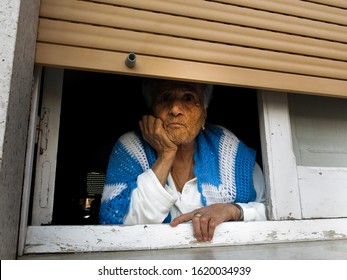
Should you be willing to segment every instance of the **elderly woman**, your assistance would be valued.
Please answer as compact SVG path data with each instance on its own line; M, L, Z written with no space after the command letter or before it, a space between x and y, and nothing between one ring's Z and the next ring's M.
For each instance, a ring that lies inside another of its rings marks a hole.
M151 223L170 223L172 227L184 222L191 221L195 238L199 241L208 241L212 240L216 226L227 221L247 221L266 220L264 183L262 171L255 161L256 152L247 146L231 132L223 127L206 123L207 111L212 92L212 85L167 80L145 79L143 86L143 91L147 104L151 110L151 115L144 115L139 123L140 130L129 132L121 136L115 144L110 157L102 199L99 220L101 224L123 224L127 225Z

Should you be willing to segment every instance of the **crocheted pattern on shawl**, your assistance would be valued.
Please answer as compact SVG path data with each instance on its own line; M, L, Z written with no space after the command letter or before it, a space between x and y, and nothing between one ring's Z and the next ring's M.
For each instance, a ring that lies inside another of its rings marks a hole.
M196 164L194 171L198 180L198 189L201 195L203 205L208 205L216 203L232 203L241 202L245 203L256 200L256 193L253 184L253 174L256 154L255 150L248 147L241 141L230 131L220 126L206 125L205 133L200 133L197 139L197 149L195 155L195 162L204 164Z
M232 133L223 127L207 124L205 130L199 133L196 142L196 150L194 155L195 165L194 172L198 180L198 189L201 195L201 200L203 205L208 205L216 203L227 203L242 202L246 203L255 200L256 196L255 190L253 186L253 173L255 161L255 151L247 146L242 142ZM137 177L152 166L156 159L156 154L152 148L146 143L138 132L129 132L120 137L114 146L110 156L102 198L100 210L99 222L102 224L122 224L129 209L132 191L137 187ZM164 222L170 222L170 214L169 216Z

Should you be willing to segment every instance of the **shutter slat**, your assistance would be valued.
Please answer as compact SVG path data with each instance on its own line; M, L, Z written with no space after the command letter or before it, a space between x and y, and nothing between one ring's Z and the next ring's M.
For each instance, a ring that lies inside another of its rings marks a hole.
M347 44L326 41L310 38L244 27L182 17L131 9L127 8L104 5L96 5L92 3L74 2L72 7L71 1L63 0L56 0L43 4L41 12L42 16L70 21L75 21L97 25L102 25L112 27L143 31L148 32L196 39L257 48L328 58L339 60L347 60ZM345 36L347 42L347 33Z
M238 66L299 74L343 79L347 79L347 64L344 62L290 54L242 47L166 36L140 32L80 24L43 19L40 20L38 41L101 49L128 52L132 52L160 57L166 57L175 58L193 61L208 62L212 62L219 64Z
M178 15L193 18L224 23L251 27L257 29L263 29L309 37L347 43L346 27L338 25L288 16L235 6L216 3L212 2L197 0L192 0L188 1L182 0L169 1L155 0L138 1L136 0L100 0L96 3L87 1L79 1L69 0L67 4L68 10L78 9L89 2L97 10L101 3L105 3L118 4L127 7L143 9L149 11L154 11L162 13ZM40 17L51 17L51 13L55 13L54 9L66 1L54 0L42 0ZM128 21L137 20L133 15ZM112 4L106 8L106 10L112 8ZM51 5L49 8L45 5ZM90 12L93 14L93 8Z
M148 0L144 1L132 0L42 0L41 4L36 63L53 66L87 69L94 69L134 75L166 77L195 80L238 86L247 86L265 89L292 91L334 96L347 96L347 22L345 3L337 0L327 3L323 1L251 0L247 1L233 0L204 1L200 0ZM135 52L140 60L133 69L127 68L124 64L125 56L130 52ZM117 65L109 65L111 57L115 57ZM76 56L70 61L64 58L64 51L66 57ZM92 59L84 55L93 55Z
M124 61L127 53L75 47L43 43L37 43L37 50L36 63L43 65L76 69L85 69L100 72L105 72L143 76L152 76L162 78L169 77L173 79L209 82L222 85L252 87L259 89L263 89L280 91L305 93L347 98L347 81L338 80L283 73L238 67L195 62L166 58L160 58L142 55L138 55L137 60L137 65L130 69L124 65Z
M301 17L318 21L327 22L344 25L347 25L346 9L343 9L314 3L307 1L289 0L246 0L248 1L240 0L216 0L213 2L217 2L242 6L245 7L267 11L285 15L289 15L297 17ZM330 3L330 1L325 1L326 3Z
M192 0L188 1L184 0L173 0L169 1L155 0L138 1L136 0L97 0L98 3L105 3L114 5L159 12L163 13L172 14L221 22L270 30L287 33L339 41L341 36L345 39L346 33L346 27L340 22L335 24L323 22L318 20L307 19L295 16L280 14L271 11L267 11L250 8L242 7L232 4L228 5L210 1ZM264 2L263 1L255 0L253 5ZM289 3L289 11L293 1L285 1ZM347 19L342 16L344 24ZM249 1L242 1L242 3L249 3Z
M311 2L326 5L339 8L347 9L347 1L345 0L314 0L313 1L309 1Z

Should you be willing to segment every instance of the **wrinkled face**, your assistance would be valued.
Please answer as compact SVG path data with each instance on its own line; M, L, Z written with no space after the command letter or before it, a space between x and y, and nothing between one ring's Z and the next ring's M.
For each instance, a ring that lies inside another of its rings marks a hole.
M203 105L203 94L201 91L200 85L186 82L164 81L160 83L160 84L155 93L153 107L153 114L163 120L165 129L169 137L176 145L187 144L192 143L205 123L206 115L206 110Z

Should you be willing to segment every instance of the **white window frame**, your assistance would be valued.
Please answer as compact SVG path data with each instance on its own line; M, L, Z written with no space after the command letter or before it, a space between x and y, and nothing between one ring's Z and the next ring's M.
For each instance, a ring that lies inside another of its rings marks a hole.
M223 246L288 242L342 239L347 237L347 218L317 219L303 219L300 192L303 187L301 178L315 181L315 175L323 170L327 172L327 168L297 166L293 149L290 116L289 111L287 93L258 90L259 121L262 147L263 165L267 190L269 221L259 222L236 222L224 223L217 228L213 241L206 243L199 243L195 241L190 224L182 224L175 228L163 224L157 225L137 225L133 226L111 225L61 226L40 226L41 223L49 222L52 215L54 185L48 184L49 188L42 190L43 184L35 186L36 192L34 196L38 203L34 204L34 211L39 219L33 218L33 225L27 226L30 191L30 179L25 181L18 255L37 253L54 253L137 250ZM30 126L26 178L30 178L31 175L35 133L38 116L37 109L40 87L41 71L36 71L31 121ZM45 78L50 80L45 90L55 94L51 104L59 104L61 95L63 76L63 69L51 69L47 68ZM49 128L43 135L48 138L53 135L57 138L59 124L57 119L49 118L40 123ZM53 142L53 151L47 150L45 162L50 168L55 166L56 154L55 155L57 142ZM346 170L331 168L331 174L335 175L338 171L340 177L347 182ZM46 182L50 182L55 175L49 172ZM39 202L44 192L44 198L46 203ZM41 171L35 176L41 176Z

